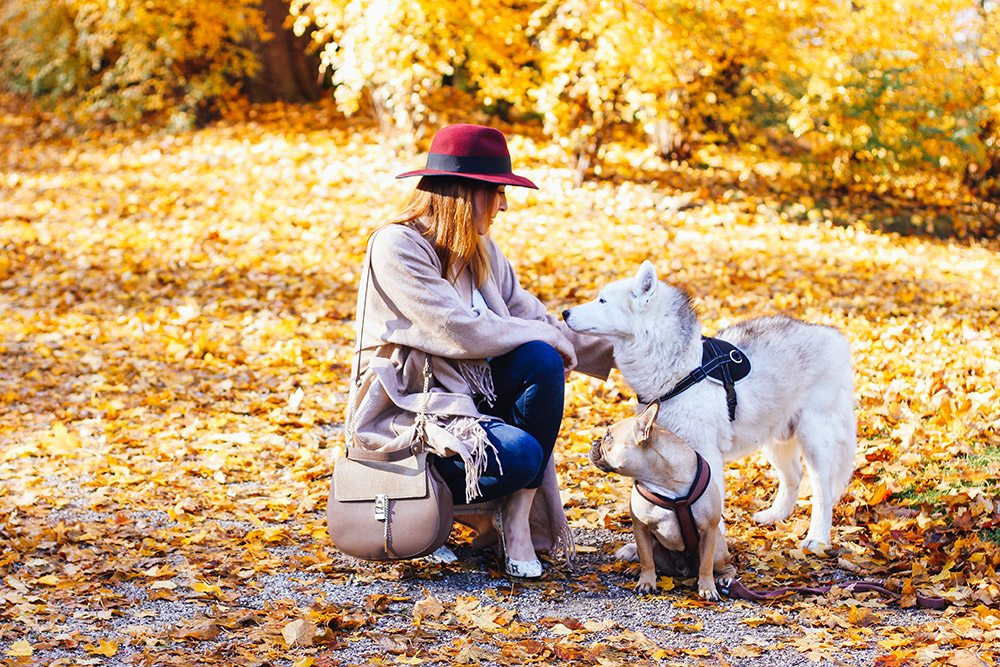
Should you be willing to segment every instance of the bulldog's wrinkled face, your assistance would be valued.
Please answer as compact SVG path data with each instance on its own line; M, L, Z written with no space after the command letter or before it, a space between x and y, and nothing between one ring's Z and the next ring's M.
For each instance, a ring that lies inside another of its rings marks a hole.
M592 464L603 472L615 472L615 469L605 460L603 452L603 447L608 444L611 437L610 430L601 438L594 439L591 446L589 457Z
M657 411L656 403L637 417L628 418L610 426L603 437L595 440L592 444L589 457L594 466L605 472L613 472L630 477L638 477L649 469L648 459L651 454L648 445Z

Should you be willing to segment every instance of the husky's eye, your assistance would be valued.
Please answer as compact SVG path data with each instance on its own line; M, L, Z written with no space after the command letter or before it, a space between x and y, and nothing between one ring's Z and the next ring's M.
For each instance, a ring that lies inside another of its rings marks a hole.
M599 297L598 302L600 304L604 304L606 303L606 299L602 297Z

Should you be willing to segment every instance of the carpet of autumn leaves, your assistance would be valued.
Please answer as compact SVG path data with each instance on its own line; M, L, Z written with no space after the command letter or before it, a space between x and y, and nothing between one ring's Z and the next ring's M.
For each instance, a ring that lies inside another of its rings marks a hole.
M752 525L750 515L766 505L776 485L761 457L730 465L727 530L745 584L757 588L859 579L883 580L902 593L901 601L841 593L762 606L739 602L702 603L687 583L665 581L657 603L677 614L640 631L601 617L530 618L510 602L520 594L565 599L631 588L636 571L609 556L628 537L627 480L599 473L585 459L589 443L608 424L631 413L636 401L617 373L606 382L572 377L558 458L570 520L584 548L571 575L554 563L547 583L511 586L484 566L370 565L341 556L327 541L323 513L347 385L358 268L367 232L397 210L411 187L392 178L420 160L394 151L369 122L341 118L329 107L258 107L205 130L186 133L98 132L66 139L39 113L0 97L0 599L0 661L9 665L196 664L292 665L465 663L614 665L690 663L747 664L778 649L824 664L852 664L849 649L863 650L869 664L993 665L1000 648L1000 395L1000 262L997 245L900 236L883 230L899 224L969 230L997 209L971 205L947 184L930 180L865 194L817 192L801 169L762 151L745 156L705 152L690 166L665 165L639 147L612 146L605 180L574 188L558 147L542 144L530 126L509 128L515 164L543 188L516 193L492 230L530 289L558 313L651 258L663 277L692 291L709 333L738 317L779 312L841 327L854 345L859 436L856 476L835 511L836 555L820 560L795 549L807 526L808 498L789 520L771 528ZM770 630L772 639L729 646L702 641L706 608L733 626ZM462 581L485 573L493 584L448 598L421 592L421 581ZM917 591L953 601L945 612L910 612ZM345 602L331 591L348 584L377 591ZM262 597L278 577L294 587L287 595ZM368 656L346 653L366 641L374 648ZM466 554L469 536L458 532L455 548ZM686 640L681 644L658 641L657 631ZM400 586L400 594L379 592L378 583Z

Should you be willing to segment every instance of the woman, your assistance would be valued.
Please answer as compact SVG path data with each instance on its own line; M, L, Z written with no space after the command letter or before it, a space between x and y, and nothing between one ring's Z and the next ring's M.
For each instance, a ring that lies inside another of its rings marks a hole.
M424 359L430 358L432 399L422 406L429 418L427 433L436 468L452 490L456 505L499 500L501 509L493 518L504 553L506 570L511 576L538 577L543 572L534 547L548 548L560 537L572 547L559 496L552 453L562 418L565 374L574 369L606 378L612 365L611 346L594 338L577 335L547 313L543 304L521 288L510 264L488 233L496 215L507 209L506 186L538 188L532 181L513 173L505 137L500 131L483 126L459 124L442 128L433 138L426 168L402 174L396 178L422 176L401 214L375 231L370 238L358 298L359 353L353 363L362 381L352 391L348 417L360 442L375 449L388 449L403 423L414 416L399 406L424 389Z

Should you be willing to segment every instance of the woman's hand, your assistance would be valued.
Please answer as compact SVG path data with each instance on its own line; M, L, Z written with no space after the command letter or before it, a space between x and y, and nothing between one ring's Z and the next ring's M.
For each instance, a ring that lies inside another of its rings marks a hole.
M573 345L566 336L556 329L556 332L558 337L557 341L554 345L554 347L563 359L564 371L567 376L577 366L577 359L575 349Z

